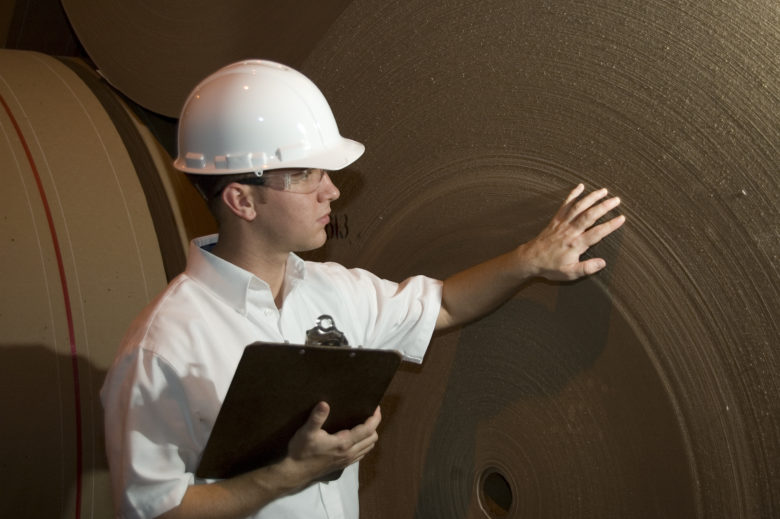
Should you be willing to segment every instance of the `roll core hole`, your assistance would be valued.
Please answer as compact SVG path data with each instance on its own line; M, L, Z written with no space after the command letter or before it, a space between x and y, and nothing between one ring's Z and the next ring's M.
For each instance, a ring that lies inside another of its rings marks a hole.
M483 510L490 519L497 518L506 517L509 513L513 498L511 486L505 477L495 469L488 469L481 475L479 488L480 502Z

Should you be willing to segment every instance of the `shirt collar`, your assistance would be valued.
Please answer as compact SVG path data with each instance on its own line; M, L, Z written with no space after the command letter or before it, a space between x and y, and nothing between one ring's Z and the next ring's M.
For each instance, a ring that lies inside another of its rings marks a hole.
M242 313L246 313L247 305L247 298L250 290L266 292L271 303L273 302L268 284L253 274L209 252L218 241L218 234L196 238L190 242L188 261L186 271L187 275L207 288L234 308ZM305 261L291 252L288 259L283 289L285 298L305 276Z

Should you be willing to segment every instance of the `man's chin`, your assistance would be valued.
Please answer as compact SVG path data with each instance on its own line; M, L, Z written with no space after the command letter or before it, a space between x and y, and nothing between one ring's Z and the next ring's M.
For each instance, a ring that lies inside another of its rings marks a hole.
M320 248L324 246L327 241L327 236L324 230L322 232L322 237L308 244L304 244L294 250L295 253L309 252Z

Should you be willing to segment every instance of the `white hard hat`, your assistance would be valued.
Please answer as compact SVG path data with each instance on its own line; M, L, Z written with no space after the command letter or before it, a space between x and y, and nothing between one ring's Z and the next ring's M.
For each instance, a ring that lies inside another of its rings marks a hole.
M248 60L229 65L212 74L196 86L185 103L179 120L178 139L178 156L174 163L175 169L192 174L228 174L286 168L318 168L338 171L362 156L364 145L341 136L329 105L317 86L302 74L286 66L268 61Z

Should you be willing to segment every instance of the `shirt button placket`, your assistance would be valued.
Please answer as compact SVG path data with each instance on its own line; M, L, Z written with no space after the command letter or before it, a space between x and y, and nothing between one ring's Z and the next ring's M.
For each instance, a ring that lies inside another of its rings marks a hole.
M266 289L257 289L255 290L250 288L247 295L246 307L247 313L247 318L257 326L264 336L261 340L270 341L283 341L283 336L280 330L280 315L278 311L275 307L270 292ZM271 331L276 331L277 338L273 337L274 333Z

